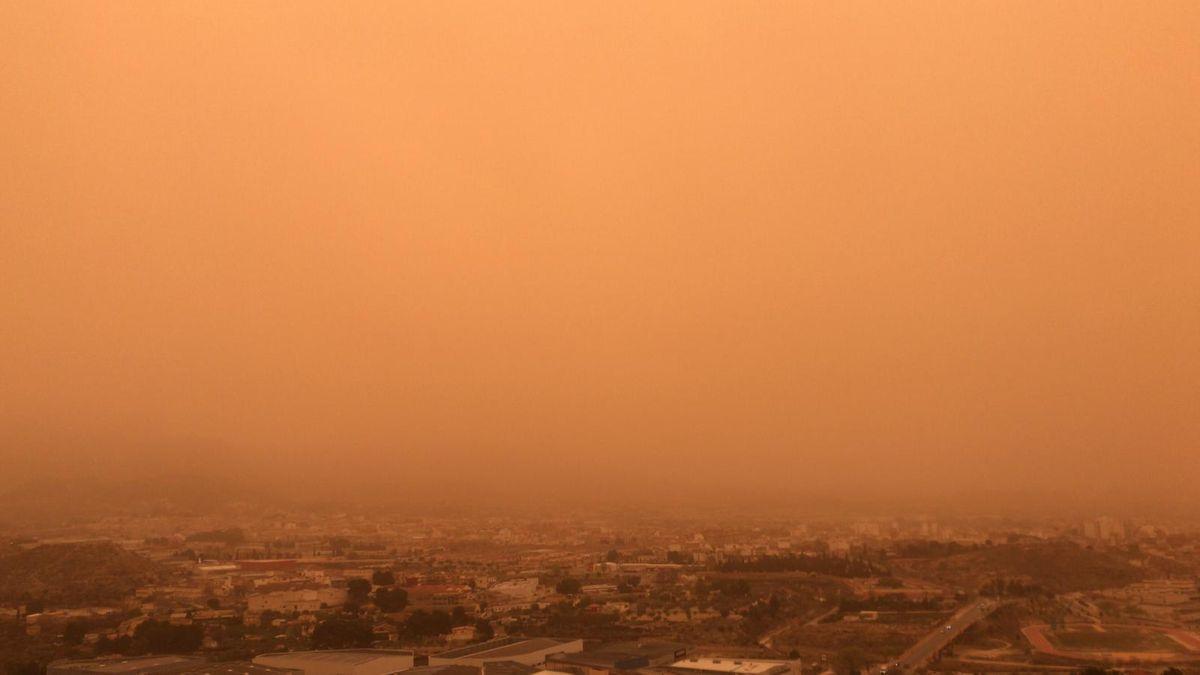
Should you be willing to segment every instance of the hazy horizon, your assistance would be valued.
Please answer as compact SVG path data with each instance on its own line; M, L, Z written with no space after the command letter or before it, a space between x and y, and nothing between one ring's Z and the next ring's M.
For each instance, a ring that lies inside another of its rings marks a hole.
M37 480L104 481L181 473L388 498L579 496L579 500L753 499L980 509L1196 508L1200 441L1200 3L374 3L330 4L75 2L0 5L0 244L0 492Z

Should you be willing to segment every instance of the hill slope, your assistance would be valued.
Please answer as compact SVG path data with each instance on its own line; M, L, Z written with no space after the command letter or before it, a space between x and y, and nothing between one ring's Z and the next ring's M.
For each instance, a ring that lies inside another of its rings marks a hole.
M1119 554L1088 549L1067 541L1048 541L1035 543L1005 544L983 547L967 552L940 557L895 561L896 565L913 576L951 583L967 588L975 588L997 576L1008 578L1024 578L1047 590L1058 593L1122 586L1141 579L1145 573Z
M109 543L52 544L0 555L0 600L9 602L39 599L52 606L103 604L114 602L132 593L139 586L163 579L163 569L154 562Z

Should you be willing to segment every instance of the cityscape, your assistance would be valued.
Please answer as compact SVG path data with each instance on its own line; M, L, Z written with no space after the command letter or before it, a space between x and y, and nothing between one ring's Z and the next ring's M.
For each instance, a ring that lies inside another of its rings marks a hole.
M959 674L1200 675L1200 0L0 0L0 675L894 675Z
M205 515L172 508L168 501L151 513L111 515L48 529L28 529L7 540L0 556L1 653L21 672L81 673L285 672L344 673L535 673L685 675L701 672L782 673L1047 671L1115 667L1188 670L1200 662L1200 526L1193 521L1094 517L1073 521L998 516L821 518L644 516L582 512L535 518L517 515L434 517L245 507Z

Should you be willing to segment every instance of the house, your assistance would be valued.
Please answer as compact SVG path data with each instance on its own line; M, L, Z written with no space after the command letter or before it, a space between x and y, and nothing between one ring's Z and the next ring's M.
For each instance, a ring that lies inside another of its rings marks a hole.
M457 626L452 628L449 637L449 642L459 644L468 643L472 641L476 638L477 631L474 625L466 625L464 626Z

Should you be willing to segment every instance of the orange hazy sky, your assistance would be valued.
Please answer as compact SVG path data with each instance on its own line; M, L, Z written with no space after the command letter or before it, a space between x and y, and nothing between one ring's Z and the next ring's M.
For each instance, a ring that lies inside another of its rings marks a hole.
M0 2L0 456L12 481L49 466L116 464L150 448L165 463L229 460L299 475L348 469L421 481L503 482L530 490L555 478L594 489L672 484L708 489L727 482L774 490L948 490L950 485L1154 493L1192 488L1200 467L1200 3L1194 2L92 2Z

